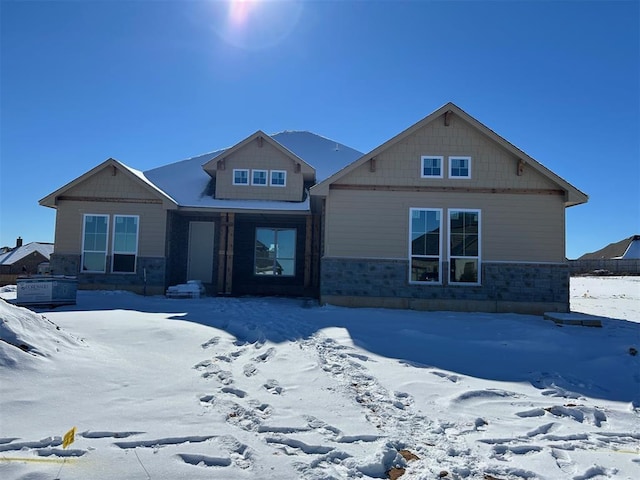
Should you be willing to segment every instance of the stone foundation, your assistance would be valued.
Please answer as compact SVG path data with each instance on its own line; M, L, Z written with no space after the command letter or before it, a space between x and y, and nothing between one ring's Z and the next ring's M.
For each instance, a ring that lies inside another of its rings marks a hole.
M80 273L80 265L81 259L80 255L66 255L53 253L50 260L51 273L57 275L67 275L78 276L78 289L103 290L125 290L147 295L164 294L165 286L166 259L161 257L137 257L137 272L132 274L96 273ZM110 265L110 257L107 257L107 265ZM145 286L145 269L146 271L146 289Z
M482 285L450 285L445 277L442 285L410 284L408 280L408 260L323 258L321 268L321 302L347 306L371 307L406 308L425 310L479 311L492 312L511 312L540 314L546 311L566 312L569 308L569 270L567 264L517 263L499 263L483 262L481 274ZM442 262L443 273L448 271L448 262Z

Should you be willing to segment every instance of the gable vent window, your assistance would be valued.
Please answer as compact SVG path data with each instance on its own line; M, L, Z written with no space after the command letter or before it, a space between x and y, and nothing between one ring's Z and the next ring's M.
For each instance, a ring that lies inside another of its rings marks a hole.
M421 178L442 178L443 176L442 170L443 158L442 156L421 156Z
M449 178L456 178L467 179L471 178L471 157L449 157Z
M286 171L276 170L272 170L270 173L270 185L273 186L277 186L282 187L286 186Z
M252 173L252 185L261 186L266 186L267 184L267 174L268 174L267 170L253 170Z
M245 169L234 169L233 172L233 185L249 185L249 170Z

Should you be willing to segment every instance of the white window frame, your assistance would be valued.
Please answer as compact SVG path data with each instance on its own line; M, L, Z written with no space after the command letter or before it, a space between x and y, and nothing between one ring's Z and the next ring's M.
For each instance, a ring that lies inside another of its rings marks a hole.
M472 157L468 156L448 156L448 166L449 178L454 179L471 179ZM464 176L458 175L453 176L453 166L454 160L466 160L468 163L468 175Z
M109 232L110 216L107 214L98 214L88 213L83 215L82 232L82 249L80 269L80 273L106 273L107 260L109 245ZM86 221L88 217L106 218L106 225L107 229L105 233L105 250L85 250L86 225ZM83 268L85 261L85 252L94 253L104 253L104 266L102 270L84 270Z
M482 284L481 271L482 273L482 218L481 209L450 208L447 212L447 255L449 267L448 276L448 283L452 285L461 286L478 286ZM478 230L477 234L478 238L478 252L477 256L459 255L452 255L451 250L451 214L455 212L470 213L476 213L478 216ZM469 258L477 261L477 282L458 282L452 281L451 276L452 260L457 258Z
M443 225L444 213L442 208L409 208L409 224L408 253L409 265L408 278L409 284L422 285L442 285L443 275L443 266L442 262L443 256L443 242L444 238L443 231ZM439 213L440 219L438 247L439 245L439 252L438 256L430 255L412 255L412 234L413 236L412 223L413 213L417 211L420 212L424 211L431 212L435 212ZM412 258L438 259L438 281L424 281L412 280Z
M269 174L268 170L256 169L255 169L251 171L251 185L254 186L266 187L269 183ZM256 183L255 180L255 174L258 173L264 173L265 177L265 183Z
M233 185L246 186L250 185L250 173L249 169L233 169ZM241 183L236 181L236 172L246 172L246 181L245 183Z
M271 170L269 173L269 185L275 187L286 187L287 179L287 174L286 170ZM283 174L283 179L284 183L282 184L274 184L273 181L273 175L274 173Z
M420 172L421 178L443 178L444 166L444 157L435 155L425 155L421 157L421 167ZM440 161L440 175L428 175L424 173L425 167L425 160L431 160L436 159Z
M111 265L111 272L118 274L135 274L137 270L137 265L139 245L140 217L139 215L128 215L114 214L113 217L112 240ZM135 251L116 251L116 223L118 218L136 218L136 246ZM134 262L133 271L115 271L114 267L116 255L134 255Z

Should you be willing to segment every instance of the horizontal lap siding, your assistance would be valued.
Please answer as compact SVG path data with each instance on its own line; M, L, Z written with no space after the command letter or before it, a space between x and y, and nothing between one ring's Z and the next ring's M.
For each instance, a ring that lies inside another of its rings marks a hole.
M332 190L327 200L325 255L361 258L408 258L409 208L442 208L445 216L443 224L445 244L447 232L446 209L459 208L482 210L482 259L489 261L563 262L565 249L564 238L564 210L563 197L559 195L454 193L430 193Z
M113 215L139 215L139 255L143 257L165 257L165 247L166 211L158 204L119 203L93 202L59 201L57 209L55 233L55 250L57 254L80 254L82 247L83 214L107 214L111 216L109 230L109 245L111 249Z

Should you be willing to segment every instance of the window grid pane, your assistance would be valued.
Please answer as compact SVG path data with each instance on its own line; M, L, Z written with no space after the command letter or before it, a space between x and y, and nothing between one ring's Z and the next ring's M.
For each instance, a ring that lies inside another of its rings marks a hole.
M410 237L411 241L410 250L410 282L440 282L440 265L441 241L440 237L441 229L441 212L437 210L419 209L412 209L410 226L411 228Z
M295 276L296 229L291 229L256 228L255 263L254 274L260 275Z
M453 283L479 283L479 265L480 261L479 254L479 211L450 211L449 217L450 227L450 281Z

